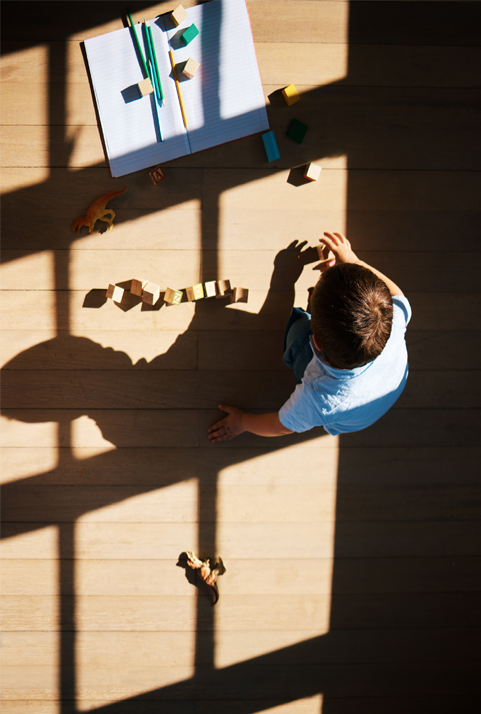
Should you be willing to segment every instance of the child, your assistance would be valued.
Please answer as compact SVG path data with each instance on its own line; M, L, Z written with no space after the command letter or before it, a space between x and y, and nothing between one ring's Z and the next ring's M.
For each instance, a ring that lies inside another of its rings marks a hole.
M233 407L218 405L228 415L209 428L208 437L213 442L228 440L246 431L263 436L277 436L308 430L315 426L323 426L327 432L334 435L361 430L378 420L394 403L403 391L408 375L407 351L404 336L411 314L410 304L397 285L377 270L357 258L348 240L339 233L327 233L319 240L330 248L335 257L325 265L310 300L310 314L295 307L286 329L284 361L294 372L299 385L278 413L250 414Z

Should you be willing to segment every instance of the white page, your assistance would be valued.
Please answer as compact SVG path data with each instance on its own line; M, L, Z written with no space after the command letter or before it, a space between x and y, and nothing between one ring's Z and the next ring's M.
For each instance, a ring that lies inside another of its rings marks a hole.
M180 82L187 116L189 137L192 152L201 150L252 134L269 129L264 95L260 78L247 8L244 0L213 0L207 3L186 9L189 17L178 28L168 29L167 34L174 47L175 63L181 67L191 57L201 64L193 79ZM187 47L180 47L175 35L193 23L200 33Z
M156 134L153 111L153 94L125 102L124 93L130 98L137 96L133 87L144 79L129 27L87 40L85 46L112 175L117 177L191 153L179 106L174 83L167 81L171 66L165 63L166 55L165 43L161 29L152 23L152 31L165 102L158 110L163 141L159 142ZM139 23L135 28L143 50L141 27Z
M148 22L151 27L164 97L164 105L158 110L163 141L157 140L151 96L125 101L136 94L132 88L144 78L129 27L87 40L85 46L112 175L117 177L264 130L269 128L265 104L245 0L215 0L188 9L188 19L178 28L174 28L169 14ZM171 38L174 49L174 58L179 71L190 56L201 64L194 78L180 83L188 121L188 133L184 127L168 52ZM194 21L201 33L186 47L179 47L178 35ZM142 31L139 23L135 30L144 50Z

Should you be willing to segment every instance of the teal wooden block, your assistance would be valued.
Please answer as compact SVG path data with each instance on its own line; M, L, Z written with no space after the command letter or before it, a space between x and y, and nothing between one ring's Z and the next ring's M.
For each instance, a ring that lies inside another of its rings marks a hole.
M186 46L199 34L199 31L195 25L196 24L192 24L182 33L181 38L181 39Z
M308 129L308 127L297 119L294 119L292 122L287 134L289 137L298 143L302 143L303 140Z
M270 162L280 158L280 155L275 136L272 130L262 135L262 138L268 161Z

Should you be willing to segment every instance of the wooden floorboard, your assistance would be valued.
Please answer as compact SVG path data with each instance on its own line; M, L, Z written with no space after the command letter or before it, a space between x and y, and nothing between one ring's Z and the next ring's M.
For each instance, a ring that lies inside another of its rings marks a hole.
M6 2L2 3L1 89L2 253L0 304L2 547L0 564L2 577L2 714L158 714L423 714L471 711L478 698L481 570L479 253L481 4L471 1L247 0L270 125L278 137L281 159L268 164L258 135L166 163L166 180L156 188L145 170L112 181L105 158L80 42L123 27L122 8L111 2ZM409 298L414 312L407 334L411 373L405 391L392 410L368 430L335 438L320 429L272 440L245 434L230 442L210 445L206 432L227 402L256 411L278 410L296 384L282 361L283 333L293 303L305 308L308 290L318 279L316 243L323 230L345 231L360 257L394 278ZM163 287L184 288L201 280L227 278L250 291L247 305L230 306L221 300L149 307L127 294L119 305L104 297L108 283L121 283L128 291L132 278L153 280ZM223 556L228 571L219 579L220 600L213 609L211 595L185 563L185 550L207 557ZM113 199L114 229L98 222L94 232L71 230L96 197L126 185L128 190ZM176 1L130 3L136 22L174 9ZM304 143L297 145L285 135L294 117L309 125ZM323 166L318 183L302 184L302 167L312 160ZM287 247L295 241L307 241L301 274ZM294 82L301 101L287 108L279 90Z

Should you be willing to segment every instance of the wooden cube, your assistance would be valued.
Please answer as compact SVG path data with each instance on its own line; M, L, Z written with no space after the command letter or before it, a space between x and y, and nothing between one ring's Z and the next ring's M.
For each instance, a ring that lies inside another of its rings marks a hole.
M160 166L159 166L153 170L149 173L154 184L155 185L156 185L165 179L165 174Z
M291 124L289 129L287 133L288 136L295 141L300 144L304 139L306 133L308 129L307 125L304 124L298 120L294 119Z
M290 106L299 100L299 95L293 83L282 90L282 94L288 106Z
M180 304L183 295L182 291L176 291L170 288L167 288L164 297L164 302L168 304L176 305Z
M209 281L204 284L205 297L208 298L217 296L216 295L216 281Z
M114 302L119 303L122 301L124 290L121 286L109 284L109 286L106 292L106 297L113 300Z
M191 79L194 77L200 65L200 64L190 57L185 64L182 70L182 74Z
M323 168L313 163L309 163L304 172L304 177L311 181L317 181Z
M216 282L217 293L216 297L226 297L232 292L230 280L222 280Z
M147 95L153 93L153 87L150 78L147 78L143 80L137 85L140 93L142 97Z
M135 279L132 279L131 284L130 292L135 295L139 297L142 297L142 290L143 286L147 284L148 281L143 281Z
M247 303L248 301L248 293L249 293L248 289L243 288L235 287L232 292L230 296L230 303L236 303L240 302Z
M186 47L193 39L199 35L199 31L195 24L192 24L183 32L180 38Z
M203 287L201 283L200 283L186 289L187 298L189 301L193 301L201 299L204 297L204 292Z
M189 16L186 11L181 4L171 13L171 19L174 25L177 27Z
M160 286L152 282L148 282L143 286L142 293L142 300L146 303L154 306L159 299L160 295Z

